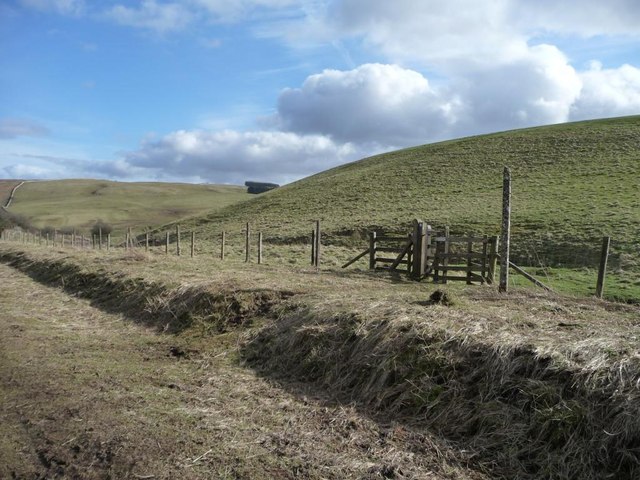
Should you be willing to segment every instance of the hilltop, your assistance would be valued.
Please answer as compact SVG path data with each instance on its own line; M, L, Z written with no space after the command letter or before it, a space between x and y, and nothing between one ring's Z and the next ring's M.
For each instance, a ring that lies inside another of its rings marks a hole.
M362 244L368 230L405 232L412 219L419 216L438 228L449 224L453 233L498 234L500 226L502 174L504 165L511 167L513 179L513 250L519 260L544 259L546 263L565 264L593 263L603 235L612 236L615 260L629 266L637 261L637 239L640 235L640 196L637 189L640 176L640 116L635 116L531 128L466 138L421 146L378 155L325 171L244 202L229 206L182 224L196 229L200 238L215 238L222 229L239 232L246 221L264 233L267 241L288 242L305 240L315 219L321 219L326 243Z

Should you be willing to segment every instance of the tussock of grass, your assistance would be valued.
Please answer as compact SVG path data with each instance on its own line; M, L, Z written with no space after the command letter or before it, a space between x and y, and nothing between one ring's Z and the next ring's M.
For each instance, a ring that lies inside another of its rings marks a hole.
M371 319L349 313L320 316L312 310L301 308L254 334L243 352L245 361L264 373L314 382L344 401L353 402L416 425L423 425L476 454L480 464L506 478L635 478L640 472L640 458L637 450L640 428L640 394L636 384L640 370L637 357L606 364L591 364L582 369L573 368L530 345L514 343L508 346L483 343L476 338L461 336L409 319Z

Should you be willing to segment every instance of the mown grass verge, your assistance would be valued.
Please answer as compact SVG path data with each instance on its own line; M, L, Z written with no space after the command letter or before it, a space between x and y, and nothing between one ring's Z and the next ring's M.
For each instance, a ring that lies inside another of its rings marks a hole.
M230 288L231 282L210 284L182 283L179 278L171 285L135 275L135 267L120 275L114 258L111 270L101 270L52 253L37 255L15 249L6 249L0 259L45 282L62 286L68 291L94 299L97 305L125 313L166 331L177 331L197 323L213 325L207 330L216 332L237 324L247 329L239 351L242 362L293 391L300 380L330 393L342 403L351 403L381 421L401 422L411 428L434 432L471 454L473 465L497 478L636 478L640 472L640 388L640 365L638 308L517 291L505 298L487 287L459 288L448 306L415 299L420 287L392 283L396 280L370 280L359 290L360 277L343 278L327 273L316 277L326 285L318 295L301 288L294 297L272 285L287 282L282 278L267 278L263 286L270 292L265 302L263 291L252 288ZM300 283L307 273L290 272L290 283ZM233 302L245 305L240 322ZM260 313L265 319L258 325L250 321ZM226 279L240 275L231 271ZM248 301L237 300L247 294Z

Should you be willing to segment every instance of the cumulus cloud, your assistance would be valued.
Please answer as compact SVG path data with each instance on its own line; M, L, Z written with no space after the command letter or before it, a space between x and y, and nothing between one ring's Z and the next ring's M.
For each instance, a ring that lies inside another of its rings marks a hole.
M293 179L358 158L361 153L352 143L336 143L327 137L319 135L300 135L288 132L263 131L240 132L229 130L217 132L180 130L169 134L160 139L143 143L139 150L127 153L116 168L120 168L123 176L129 176L129 167L144 169L157 177L168 176L174 178L184 177L185 173L209 181L219 182L242 183L250 176L266 180L280 181ZM113 174L117 176L118 171L114 169Z
M577 119L599 118L613 116L631 115L640 113L640 69L630 65L626 65L613 69L603 69L599 63L594 62L590 69L580 74L583 85L579 98L572 107L571 118Z
M276 121L282 129L304 134L314 133L326 135L340 142L375 143L386 145L404 145L421 142L428 138L438 138L456 121L461 102L448 92L432 88L427 78L415 71L402 68L396 65L366 64L349 71L326 70L322 73L308 77L301 88L283 90L279 98Z
M0 120L0 139L12 139L23 136L29 136L34 137L45 136L50 133L46 127L32 120L16 118L4 118Z
M143 0L138 8L133 8L118 4L105 12L105 17L110 19L121 25L140 28L162 33L181 30L185 28L194 18L192 12L181 3L159 3L154 0Z
M547 45L540 45L528 49L525 55L509 63L472 71L468 75L456 77L453 81L455 89L459 94L467 107L465 116L461 118L454 132L456 135L496 131L529 126L558 123L568 121L571 107L580 94L582 83L581 78L562 53L555 47Z

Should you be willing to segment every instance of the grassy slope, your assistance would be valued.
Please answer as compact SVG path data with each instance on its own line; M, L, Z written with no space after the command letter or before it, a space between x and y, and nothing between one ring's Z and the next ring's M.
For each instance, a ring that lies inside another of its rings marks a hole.
M245 187L230 186L157 183L125 183L100 180L62 180L56 181L29 182L25 184L16 192L15 199L9 211L27 216L36 227L53 226L58 228L68 226L88 229L99 218L111 224L117 229L122 229L128 226L142 227L156 225L227 206L249 198Z
M511 166L513 177L513 224L515 253L539 255L553 251L558 261L572 261L581 256L597 252L601 235L612 235L615 248L638 253L634 243L640 235L640 196L637 191L640 175L640 117L625 117L520 130L468 138L412 148L375 156L312 176L244 203L237 204L192 221L203 236L215 237L222 228L239 231L247 220L266 233L266 238L277 236L291 238L309 233L313 219L321 219L329 241L374 227L390 230L402 230L414 217L422 217L436 226L450 225L453 232L498 233L500 223L502 176L503 165Z

